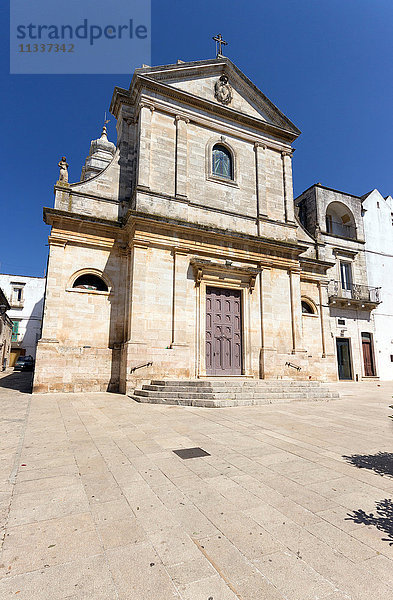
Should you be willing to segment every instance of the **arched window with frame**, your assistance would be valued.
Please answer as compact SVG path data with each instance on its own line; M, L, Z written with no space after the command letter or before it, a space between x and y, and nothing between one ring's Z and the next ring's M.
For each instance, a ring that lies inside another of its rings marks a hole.
M316 308L310 300L305 298L301 298L301 304L302 314L311 315L316 315L317 313Z
M77 277L73 284L72 288L81 289L92 291L103 291L108 292L108 287L104 280L100 277L92 273L86 273Z
M212 174L217 176L232 180L233 178L233 158L231 152L224 146L220 144L213 145L212 154Z

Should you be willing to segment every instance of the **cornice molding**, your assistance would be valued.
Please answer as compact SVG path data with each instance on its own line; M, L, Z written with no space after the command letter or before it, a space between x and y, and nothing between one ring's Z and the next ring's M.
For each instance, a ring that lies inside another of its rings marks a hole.
M68 221L78 223L83 222L89 225L93 225L102 229L118 234L122 228L122 223L119 221L112 221L102 218L75 213L71 213L58 209L44 207L43 210L44 221L46 224L54 226L54 222Z
M233 266L230 261L224 263L198 258L200 257L193 257L190 261L191 266L193 267L196 283L198 286L203 279L207 279L217 273L219 273L228 277L239 279L245 278L248 282L250 292L252 292L255 286L257 276L260 272L260 268L241 266Z
M192 231L199 235L211 235L221 239L242 242L247 241L258 249L257 252L264 252L265 249L269 252L274 250L276 256L284 259L290 257L291 260L299 260L299 256L307 249L302 243L283 241L257 236L255 236L226 229L221 229L206 225L191 223L172 218L151 214L141 212L133 210L129 210L124 220L125 227L139 223L150 223L152 227L159 227L165 229L172 230L176 227L188 231Z

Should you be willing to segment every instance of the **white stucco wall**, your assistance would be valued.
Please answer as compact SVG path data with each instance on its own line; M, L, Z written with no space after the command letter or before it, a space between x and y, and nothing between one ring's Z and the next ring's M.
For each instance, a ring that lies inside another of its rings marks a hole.
M35 357L37 341L38 341L41 329L42 316L45 286L45 277L33 277L14 275L0 274L0 285L11 305L11 309L7 313L11 320L20 320L19 328L17 346L25 349L25 354ZM24 284L23 289L23 306L17 308L12 306L12 295L14 284ZM16 346L15 342L12 346Z
M369 285L375 287L381 287L382 303L373 311L375 323L375 354L377 365L377 372L381 380L393 380L393 363L390 358L393 353L393 218L393 200L390 196L385 199L377 190L373 190L363 202L364 214L363 218L366 244L366 260Z

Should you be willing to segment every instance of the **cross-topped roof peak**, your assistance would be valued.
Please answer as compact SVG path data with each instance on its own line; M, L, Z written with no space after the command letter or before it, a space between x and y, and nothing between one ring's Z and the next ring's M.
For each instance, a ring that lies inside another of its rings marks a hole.
M212 38L216 43L216 58L223 56L222 51L222 46L224 46L228 45L228 42L225 41L220 33Z

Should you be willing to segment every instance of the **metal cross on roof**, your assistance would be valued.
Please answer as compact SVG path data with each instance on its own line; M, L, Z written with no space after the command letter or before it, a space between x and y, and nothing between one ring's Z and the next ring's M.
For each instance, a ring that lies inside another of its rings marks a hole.
M222 47L223 45L225 46L229 44L223 39L221 34L218 34L212 38L216 43L216 56L222 56Z

